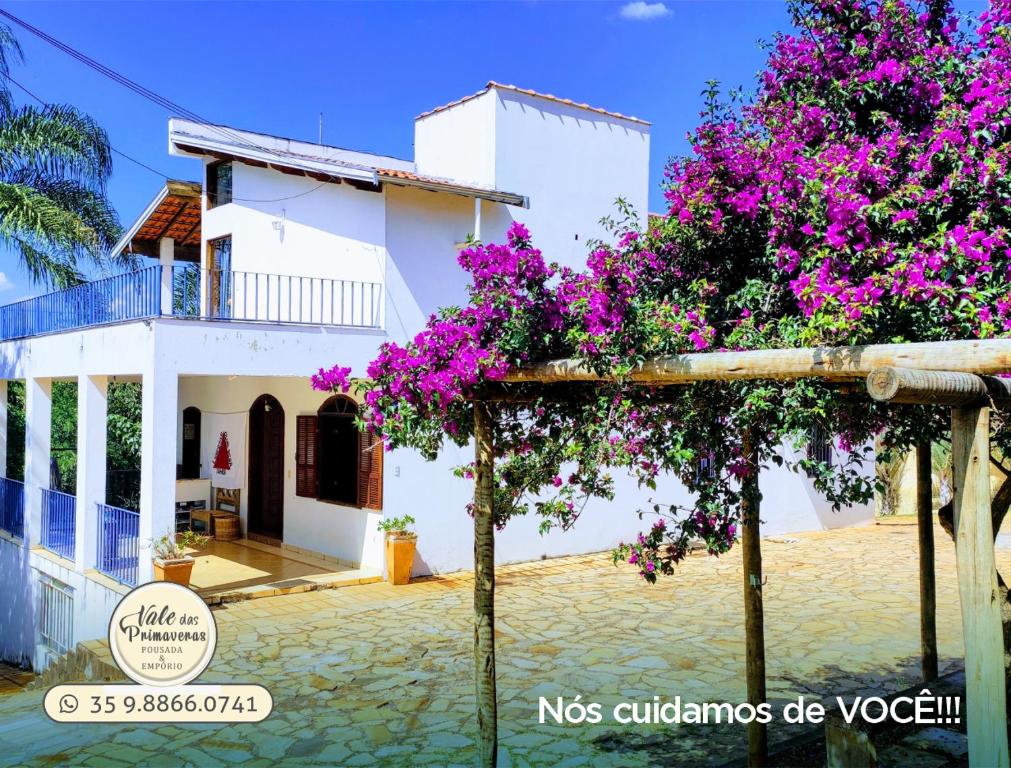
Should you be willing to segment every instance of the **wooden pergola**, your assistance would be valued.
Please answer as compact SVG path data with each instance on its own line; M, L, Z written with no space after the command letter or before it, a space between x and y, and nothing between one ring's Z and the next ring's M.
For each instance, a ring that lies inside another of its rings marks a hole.
M658 388L705 381L826 379L850 386L863 381L870 396L879 401L943 406L951 408L955 542L965 653L966 717L971 765L1009 767L1003 637L991 515L989 426L991 409L1011 406L1011 382L993 375L1011 371L1011 339L1001 339L759 351L702 353L653 359L627 377L634 383ZM476 457L474 505L475 563L475 673L481 765L495 767L497 746L494 627L494 422L486 401L512 397L506 393L484 395L473 403ZM749 703L757 705L766 699L765 656L759 517L745 514L742 519L741 542L744 573L747 690ZM925 682L937 677L937 659L934 620L934 573L929 444L917 448L922 664ZM576 360L559 360L521 368L504 379L507 384L614 383L618 379L592 371ZM754 722L748 725L749 766L763 765L767 747L765 726ZM554 396L551 386L536 390L546 398Z

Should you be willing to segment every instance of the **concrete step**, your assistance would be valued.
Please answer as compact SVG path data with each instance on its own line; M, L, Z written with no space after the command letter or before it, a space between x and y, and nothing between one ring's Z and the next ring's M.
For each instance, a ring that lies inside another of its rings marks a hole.
M79 643L76 648L63 656L26 686L27 690L47 689L57 684L76 682L110 682L127 680L113 659L106 640L92 640Z

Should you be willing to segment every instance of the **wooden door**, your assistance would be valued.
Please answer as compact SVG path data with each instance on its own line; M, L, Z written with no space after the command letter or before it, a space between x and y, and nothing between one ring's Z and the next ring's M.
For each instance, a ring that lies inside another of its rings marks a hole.
M250 410L249 433L249 464L248 469L249 485L247 526L250 537L271 542L283 541L284 463L284 412L279 402L270 395L262 395L254 403Z

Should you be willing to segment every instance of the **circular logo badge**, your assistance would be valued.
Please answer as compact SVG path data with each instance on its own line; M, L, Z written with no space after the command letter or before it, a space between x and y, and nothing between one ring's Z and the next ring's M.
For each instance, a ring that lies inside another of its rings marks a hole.
M109 630L110 649L115 660L123 672L138 684L158 686L184 685L200 675L213 657L217 636L216 624L208 606L195 592L183 586L168 582L152 582L138 587L123 597L112 614Z

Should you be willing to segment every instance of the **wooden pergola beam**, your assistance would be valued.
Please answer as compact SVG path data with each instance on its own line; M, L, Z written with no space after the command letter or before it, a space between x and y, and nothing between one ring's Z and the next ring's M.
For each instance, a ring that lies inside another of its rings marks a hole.
M866 385L869 395L877 401L901 404L921 404L966 407L994 404L1001 405L1011 404L1011 382L1005 379L962 372L889 367L877 368L868 374Z
M866 378L873 370L887 366L925 370L989 374L1011 371L1011 338L957 341L728 352L710 352L658 358L645 362L628 376L632 381L660 385L689 383L706 380L728 381L758 379L788 380L811 377L838 380L857 380ZM600 374L584 366L578 359L564 359L524 367L506 376L504 382L591 382L616 381L614 374Z

